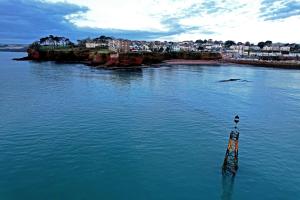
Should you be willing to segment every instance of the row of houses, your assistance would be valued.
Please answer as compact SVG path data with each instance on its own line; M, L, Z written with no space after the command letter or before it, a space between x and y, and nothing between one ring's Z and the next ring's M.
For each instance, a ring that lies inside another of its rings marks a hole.
M281 44L271 44L273 45L265 46L262 49L258 46L254 45L250 46L242 45L233 45L223 51L224 55L228 57L236 57L234 58L242 57L250 57L250 58L266 56L267 57L276 57L280 56L285 57L295 57L300 56L300 52L295 52L291 51L291 47L287 45Z
M221 52L223 47L221 43L215 43L209 42L201 44L197 43L193 41L173 42L163 41L135 41L120 39L107 38L103 39L96 38L94 39L88 39L84 41L85 48L91 49L95 49L97 48L102 49L106 49L113 52L178 52L182 51L187 52L208 51L208 52L212 51L216 51Z
M170 42L166 41L145 41L117 39L102 36L99 38L85 40L85 47L89 49L96 49L94 48L106 49L112 52L178 52L203 52L219 52L226 56L235 57L240 57L271 56L297 56L299 52L292 52L291 46L289 45L277 43L275 44L267 45L262 48L256 45L245 44L241 43L229 45L221 41L215 41L211 40L199 41L193 42L195 41Z
M130 50L130 42L129 40L117 39L94 39L92 40L86 40L85 43L85 47L89 49L93 49L97 48L102 49L106 49L112 52L129 52Z

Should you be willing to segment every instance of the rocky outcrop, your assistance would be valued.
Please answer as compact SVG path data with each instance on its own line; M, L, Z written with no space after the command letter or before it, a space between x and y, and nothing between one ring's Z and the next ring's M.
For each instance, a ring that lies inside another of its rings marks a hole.
M144 60L143 63L146 64L152 64L161 63L166 60L180 59L183 60L218 60L222 59L222 55L220 53L200 52L173 52L169 53L144 53L143 56Z
M147 65L161 63L166 60L175 59L200 60L217 60L222 58L221 54L217 53L199 52L185 52L163 53L102 53L95 50L82 49L78 48L72 48L74 49L60 50L56 49L44 50L28 49L28 59L32 60L45 61L70 62L79 62L88 64L94 66L100 66L104 67L117 66L127 67L132 66L139 66L143 64Z
M28 58L34 60L39 60L40 58L40 54L38 50L33 49L29 49L27 50L28 56Z

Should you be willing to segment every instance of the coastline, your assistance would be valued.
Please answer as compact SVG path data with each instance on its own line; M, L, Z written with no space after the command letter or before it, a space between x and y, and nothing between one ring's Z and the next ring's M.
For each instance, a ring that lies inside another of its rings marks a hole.
M275 68L286 69L300 69L300 62L298 61L293 60L287 61L273 61L263 60L245 59L223 59L224 63L238 64L243 65L249 65L259 67Z
M170 65L217 65L222 64L221 60L193 60L177 59L170 59L172 60L167 60L163 61L163 64Z
M187 53L143 53L121 53L117 54L113 53L101 53L94 51L89 51L77 49L70 51L40 51L32 49L27 49L28 56L26 57L12 59L18 61L35 61L40 62L49 61L53 61L59 64L70 63L83 64L97 68L112 69L138 69L145 68L149 66L153 66L158 67L162 65L210 65L233 64L248 65L260 67L290 69L300 69L300 61L293 60L285 61L273 61L253 59L239 59L225 58L219 53L212 54L199 52Z
M13 60L22 61L28 61L28 60L40 62L47 61L53 61L59 63L78 63L99 68L106 68L110 69L123 68L143 68L147 66L163 64L208 64L212 65L214 64L218 64L220 59L222 59L222 55L220 53L202 52L171 52L167 53L153 52L144 52L138 53L134 52L122 53L116 53L112 52L102 53L101 51L89 50L77 48L69 49L68 51L62 50L45 50L31 49L29 48L27 52L29 56L21 58L16 58Z

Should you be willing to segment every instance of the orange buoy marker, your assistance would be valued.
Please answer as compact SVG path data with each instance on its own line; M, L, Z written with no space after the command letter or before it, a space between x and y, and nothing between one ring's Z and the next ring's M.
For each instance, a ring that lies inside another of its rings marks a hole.
M233 177L236 173L238 168L238 151L239 135L239 131L237 127L237 125L239 122L239 116L237 115L234 120L235 124L235 126L233 130L231 131L229 139L228 145L225 156L222 168L222 171L223 175L233 175Z

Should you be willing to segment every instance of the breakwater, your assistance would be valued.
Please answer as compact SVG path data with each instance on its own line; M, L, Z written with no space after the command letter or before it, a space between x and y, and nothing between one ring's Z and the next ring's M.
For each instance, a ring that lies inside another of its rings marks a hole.
M256 66L265 67L277 68L290 69L300 69L300 63L299 61L291 60L283 60L279 61L269 60L248 59L224 59L222 60L226 63L232 63L239 64Z

